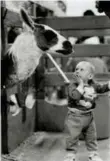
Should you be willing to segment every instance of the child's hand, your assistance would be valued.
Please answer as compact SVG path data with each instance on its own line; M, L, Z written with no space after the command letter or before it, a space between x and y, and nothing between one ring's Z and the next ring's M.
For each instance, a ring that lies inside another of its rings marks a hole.
M79 104L87 108L91 108L92 107L92 103L88 101L87 103L85 100L81 100L80 99Z
M78 81L79 85L78 85L77 89L82 95L84 92L84 84L82 79L78 77Z
M78 79L77 78L79 85L83 87L84 86L84 82L83 81L79 76Z

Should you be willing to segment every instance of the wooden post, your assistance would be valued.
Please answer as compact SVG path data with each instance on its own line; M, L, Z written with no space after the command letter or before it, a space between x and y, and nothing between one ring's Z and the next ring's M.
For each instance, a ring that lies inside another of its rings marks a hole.
M7 113L8 112L7 109L7 102L6 104L7 96L6 89L3 89L2 87L1 98L1 116L2 134L1 133L2 139L1 138L2 144L2 152L3 154L7 154L8 152L8 134L7 130L8 128ZM4 21L6 14L5 2L3 1L1 1L1 32L2 30L1 35L1 39L2 43L1 41L2 47L2 56L4 55L6 51L7 39L6 27L4 23ZM2 77L2 72L1 74ZM0 70L2 71L2 69Z
M35 80L34 85L35 83L36 94L36 98L39 99L44 99L45 95L44 82L44 71L45 73L44 64L44 57L42 57L40 61L40 63L35 72L35 79L34 77Z
M5 25L4 22L7 11L7 9L5 7L5 2L3 1L1 1L1 32L2 30L1 35L1 45L2 43L1 49L2 47L1 54L3 56L4 55L6 51L7 39L7 30ZM1 57L1 58L2 58L3 57Z
M35 129L34 130L35 132L39 130L38 127L39 122L38 121L39 116L38 113L39 100L44 100L45 96L45 83L44 85L45 81L44 72L45 72L44 65L44 58L42 57L40 61L40 63L35 72L34 77L34 81L36 96L36 100L35 113L35 117L36 115L35 120Z

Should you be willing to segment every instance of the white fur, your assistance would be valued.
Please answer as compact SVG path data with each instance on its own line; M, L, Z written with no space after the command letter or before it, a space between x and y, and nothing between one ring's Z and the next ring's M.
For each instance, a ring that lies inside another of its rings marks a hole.
M19 80L27 79L27 78L31 76L31 75L34 71L37 66L38 66L40 58L42 55L43 51L39 49L36 43L35 38L33 34L29 32L25 32L23 33L17 37L16 41L14 43L10 49L10 53L11 53L15 56L17 63L17 76Z

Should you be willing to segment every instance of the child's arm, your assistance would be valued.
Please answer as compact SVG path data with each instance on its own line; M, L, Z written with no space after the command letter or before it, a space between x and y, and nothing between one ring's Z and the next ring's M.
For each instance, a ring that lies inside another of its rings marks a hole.
M76 86L74 82L71 83L68 88L68 94L72 99L76 100L80 100L84 92L84 85L82 81L81 80L78 86Z
M100 84L96 83L95 86L96 92L99 93L104 93L110 91L110 80L109 82L104 84Z

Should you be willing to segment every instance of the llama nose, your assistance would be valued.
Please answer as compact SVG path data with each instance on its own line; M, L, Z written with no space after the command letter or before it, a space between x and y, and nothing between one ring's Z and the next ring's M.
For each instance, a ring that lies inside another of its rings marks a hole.
M64 41L63 44L63 48L69 53L67 54L71 53L74 53L73 47L71 43L68 41Z
M66 49L72 49L72 46L70 42L68 41L64 41L63 43L63 47Z

